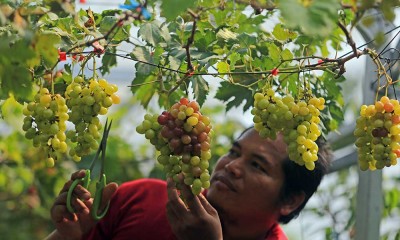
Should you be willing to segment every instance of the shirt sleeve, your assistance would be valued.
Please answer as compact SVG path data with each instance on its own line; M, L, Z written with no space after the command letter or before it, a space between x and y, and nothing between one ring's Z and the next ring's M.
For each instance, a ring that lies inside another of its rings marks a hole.
M165 182L157 179L140 179L134 181L128 182L121 185L113 196L110 205L109 210L106 216L96 224L95 228L82 238L88 240L94 239L98 240L107 239L119 240L132 239L147 239L151 240L162 239L175 239L166 216L166 209L167 195Z

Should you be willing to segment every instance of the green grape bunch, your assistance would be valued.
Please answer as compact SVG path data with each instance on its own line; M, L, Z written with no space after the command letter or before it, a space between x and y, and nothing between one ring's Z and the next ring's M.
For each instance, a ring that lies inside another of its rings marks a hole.
M47 155L46 164L50 167L54 166L56 160L63 154L67 152L66 136L65 132L66 128L66 123L69 118L68 112L68 108L66 105L66 100L59 94L51 94L47 88L41 88L38 93L34 96L34 100L28 103L23 109L23 113L25 116L22 128L25 133L25 137L32 140L34 146L43 149Z
M362 105L360 111L360 115L356 121L356 127L354 131L354 134L356 138L355 145L357 147L358 155L358 163L361 171L381 169L392 166L397 164L397 159L400 155L400 105L398 100L390 99L386 96L382 96L380 100L371 105Z
M81 76L76 76L71 84L67 86L65 94L66 98L66 103L69 109L69 121L74 124L74 130L68 130L65 136L77 145L70 149L69 154L74 160L79 161L81 157L89 154L93 150L97 150L101 136L100 130L103 129L99 119L99 115L106 115L111 105L120 103L120 97L116 94L118 87L114 84L110 84L104 79L91 79L87 81Z
M211 143L212 126L208 117L201 114L199 104L195 101L190 101L186 98L182 98L168 110L159 115L146 114L143 121L136 129L137 132L145 135L161 154L156 159L163 167L167 177L171 177L175 182L179 183L179 176L183 176L184 184L191 186L193 194L198 195L204 187L206 190L210 185L209 160L211 157L210 143Z
M304 165L309 170L315 169L315 163L318 159L318 146L315 142L321 134L320 128L318 125L320 122L320 110L324 109L325 100L322 98L311 97L307 102L303 100L295 100L290 94L283 97L277 95L273 89L269 88L263 93L258 92L254 96L254 107L251 112L254 116L253 117L254 126L261 137L275 139L278 132L282 133L286 144L288 145L288 154L290 159L300 165Z

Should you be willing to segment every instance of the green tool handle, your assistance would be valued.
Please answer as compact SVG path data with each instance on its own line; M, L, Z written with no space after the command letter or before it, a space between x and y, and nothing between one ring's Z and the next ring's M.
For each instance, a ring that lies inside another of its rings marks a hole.
M98 220L99 220L105 216L109 208L110 202L108 202L106 206L102 212L98 214L99 209L102 201L102 196L103 190L106 185L106 177L103 173L99 181L99 182L96 183L96 190L93 204L91 210L91 215L93 219Z
M78 186L76 185L80 184L85 188L87 189L89 185L91 180L90 177L90 173L91 173L89 169L88 170L87 168L86 173L84 178L75 179L71 185L68 191L67 196L67 208L70 213L75 213L75 211L72 206L71 201L72 203L72 196L74 189Z

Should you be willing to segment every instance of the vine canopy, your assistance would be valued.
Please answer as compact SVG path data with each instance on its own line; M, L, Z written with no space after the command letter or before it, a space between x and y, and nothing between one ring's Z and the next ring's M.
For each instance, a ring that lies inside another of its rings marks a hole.
M299 100L313 97L324 97L326 107L321 113L324 134L337 129L343 118L343 100L340 83L346 80L343 76L346 62L372 52L357 48L351 36L352 31L358 23L372 24L367 12L371 9L380 9L386 21L394 21L394 8L400 5L400 1L330 0L323 1L307 0L251 1L201 0L195 1L173 0L126 1L118 8L109 9L98 13L91 10L75 10L75 4L68 1L0 1L0 99L4 101L12 97L22 104L31 101L39 87L52 85L55 92L62 94L77 74L73 69L80 68L80 75L89 63L101 62L95 72L104 75L111 72L121 58L131 60L136 72L132 79L121 79L121 84L128 87L145 108L154 97L161 107L169 107L182 97L192 95L201 106L209 98L216 98L226 104L226 110L236 107L242 107L244 112L254 105L253 95L273 87L280 96L290 94ZM335 57L345 44L352 46L352 51L345 57ZM218 87L214 97L210 93L212 82L216 82ZM122 45L130 47L128 52Z

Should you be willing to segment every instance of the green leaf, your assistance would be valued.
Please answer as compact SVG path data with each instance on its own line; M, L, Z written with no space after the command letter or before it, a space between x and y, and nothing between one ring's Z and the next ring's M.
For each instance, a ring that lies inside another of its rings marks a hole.
M201 107L205 101L207 96L209 92L209 86L208 84L203 77L199 75L196 75L191 78L191 80L193 91L194 97Z
M160 27L160 23L156 21L152 21L152 22L143 23L140 28L138 32L138 34L141 38L152 46L155 47L155 46L159 46L162 41L170 41L171 36L170 35L167 28L165 27ZM166 46L166 44L165 44L161 46Z
M69 17L65 17L67 18L60 18L56 21L55 22L55 26L61 31L71 34L74 32L72 30L75 25L73 19Z
M392 22L395 19L396 15L394 11L396 8L396 3L398 6L399 2L397 0L397 4L396 1L382 1L381 6L381 10L383 14L383 15L387 20Z
M298 92L298 84L299 78L298 80L299 74L297 73L295 74L290 74L289 76L286 74L281 74L279 75L280 79L286 79L282 84L283 87L287 87L289 91L290 92L291 92L293 96L297 96Z
M297 35L296 33L287 29L283 28L283 25L281 24L276 24L274 28L272 33L275 37L277 40L282 41L286 41L290 39L294 39Z
M16 42L12 44L8 42L8 41L4 39L0 39L0 63L9 63L14 64L18 62L19 63L28 64L34 60L37 60L34 62L38 62L39 60L37 55L33 48L30 45L30 43L22 40ZM56 52L57 54L57 49Z
M168 109L174 104L180 100L183 94L181 90L179 89L178 89L173 92L169 94L159 94L158 103L160 107L164 109Z
M328 57L329 53L329 49L328 48L327 43L325 40L321 45L320 47L321 51L321 55L324 57Z
M217 66L218 73L226 73L230 72L230 65L228 63L224 62L219 62L218 61Z
M282 60L288 60L293 59L293 55L291 51L289 49L285 48L281 53L280 55Z
M281 11L282 16L282 20L286 23L288 27L297 28L301 31L307 35L312 36L328 36L332 31L336 25L336 23L338 20L338 11L341 7L339 1L335 0L311 1L285 0L281 0L279 4L279 8ZM305 2L311 2L307 6Z
M197 61L203 66L209 63L211 60L215 59L219 59L223 56L220 56L216 55L211 52L201 52L194 49L190 49L190 53L191 59L193 59Z
M154 66L150 65L151 64L156 64L157 66L158 60L158 58L156 63L153 61L154 59L151 52L146 47L138 46L129 54L132 56L133 60L138 60L137 65L136 63L137 71L143 74L148 74L156 69Z
M129 34L130 27L128 24L127 26L119 27L114 28L113 32L109 35L113 38L109 40L111 40L119 42L128 39L130 35ZM113 16L106 16L104 17L103 17L100 23L100 27L99 30L103 35L107 34L118 21L119 20L117 17Z
M275 62L279 62L280 60L280 56L281 52L280 48L273 43L269 43L267 44L268 50L268 57L272 59Z
M216 40L216 36L215 32L211 31L207 31L201 34L195 34L194 44L198 50L203 52L208 51L212 51L212 47Z
M220 38L226 41L231 40L236 40L238 36L237 34L233 32L226 28L222 28L224 29L221 29L217 32L216 37L219 38Z
M240 54L236 52L232 52L229 56L228 58L230 61L231 68L234 69L234 65L235 65L237 61L241 60L241 56Z
M164 0L160 2L162 3L160 8L162 9L161 16L165 17L167 21L171 21L173 20L179 15L183 12L184 12L189 8L193 8L195 5L197 1L190 1L170 0Z
M171 56L168 57L170 67L173 69L177 70L180 69L181 63L181 62L178 58Z
M249 47L253 45L253 46L257 44L257 38L254 36L247 33L243 33L237 36L237 40L240 44L242 46L245 48L251 48Z
M132 85L131 90L133 94L140 102L143 106L146 109L150 101L155 93L156 89L155 84L152 82L156 80L156 76L152 75L142 74L138 72L137 71L135 79L132 81Z
M104 74L110 73L111 66L112 67L117 65L117 59L116 55L112 54L107 54L107 53L103 56L102 61L102 65L100 68L100 70L101 74L106 75ZM111 53L116 53L116 48L114 47L110 47L109 49L108 47L108 52Z
M361 7L364 8L370 8L374 6L375 2L375 0L362 0L361 3Z
M0 71L0 99L5 99L9 97L9 93L12 93L17 101L21 103L24 102L29 101L32 94L33 89L31 80L31 74L27 68L19 66L8 65L7 71Z
M227 103L226 107L226 111L228 111L233 107L237 107L241 105L241 104L245 102L245 104L243 108L244 112L246 110L252 105L253 97L252 91L245 87L239 86L240 85L235 85L228 82L221 82L221 86L217 89L216 98L223 101L223 102Z
M46 66L51 67L55 65L58 60L58 50L57 46L58 46L61 40L61 38L57 35L53 33L49 32L42 32L37 38L35 46L35 48L42 57L44 62Z

